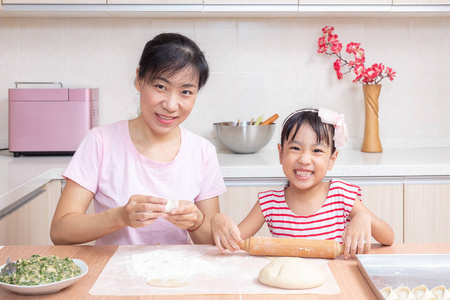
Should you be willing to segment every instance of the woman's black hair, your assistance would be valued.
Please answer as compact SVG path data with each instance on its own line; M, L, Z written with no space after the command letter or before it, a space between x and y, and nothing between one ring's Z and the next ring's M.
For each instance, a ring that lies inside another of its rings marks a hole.
M333 137L334 137L335 131L334 126L330 124L324 123L322 121L318 114L318 109L302 109L293 113L284 120L281 135L281 147L283 147L285 141L287 141L289 137L292 137L292 141L303 123L304 124L308 124L315 131L317 138L317 142L320 143L323 141L329 146L331 142L332 153L334 153L336 149ZM293 134L290 133L294 130Z
M203 53L195 42L188 38L180 34L174 33L161 33L146 43L139 62L139 69L138 76L146 82L151 82L155 79L164 75L169 77L186 68L191 68L195 75L199 76L198 88L199 90L204 86L208 79L209 75L209 68L207 62Z

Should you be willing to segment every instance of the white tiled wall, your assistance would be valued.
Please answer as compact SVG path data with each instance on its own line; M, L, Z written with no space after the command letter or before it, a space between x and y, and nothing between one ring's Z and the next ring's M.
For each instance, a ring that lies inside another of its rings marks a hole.
M0 18L0 149L8 146L8 88L14 88L14 81L62 81L66 87L100 87L101 125L136 116L138 97L133 85L135 70L144 44L159 32L180 32L195 40L205 52L212 71L210 80L200 95L190 117L184 127L213 140L212 123L218 121L249 120L262 114L267 118L276 112L280 115L278 133L282 121L291 111L304 107L326 107L344 114L348 123L351 141L347 147L360 147L364 128L364 105L361 85L352 84L353 75L349 74L340 81L336 79L332 65L333 58L317 53L317 41L324 25L334 26L342 43L361 42L366 52L366 64L380 62L397 70L397 78L392 82L384 79L380 99L380 133L384 147L450 147L450 38L450 18L359 18L201 19L90 19Z

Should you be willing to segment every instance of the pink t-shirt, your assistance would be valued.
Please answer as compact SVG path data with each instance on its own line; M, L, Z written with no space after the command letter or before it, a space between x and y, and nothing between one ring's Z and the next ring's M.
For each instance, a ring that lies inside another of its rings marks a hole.
M204 138L196 135L181 127L181 144L178 154L171 162L161 162L153 161L140 154L132 143L128 127L128 121L124 120L104 126L95 128L89 131L74 155L69 165L63 174L63 178L68 178L94 193L95 212L101 212L127 204L131 196L139 194L196 202L214 197L226 191L222 175L220 171L216 152L214 146ZM97 240L95 244L102 245L153 244L187 244L189 240L187 231L178 228L163 218L159 218L149 226L138 228L126 227Z

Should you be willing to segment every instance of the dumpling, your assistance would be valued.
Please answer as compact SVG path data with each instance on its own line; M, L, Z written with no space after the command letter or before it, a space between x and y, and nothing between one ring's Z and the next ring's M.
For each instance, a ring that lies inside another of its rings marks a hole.
M381 293L386 300L398 300L399 298L396 293L393 292L391 287L389 286L380 290Z
M436 300L436 298L434 294L429 290L428 289L425 285L421 285L414 288L411 291L415 296L417 300Z
M398 297L398 299L403 300L416 300L416 298L415 296L410 290L407 286L398 286L394 291L394 292Z
M447 290L444 285L442 285L440 286L435 287L430 291L433 293L437 300L450 300L450 291Z

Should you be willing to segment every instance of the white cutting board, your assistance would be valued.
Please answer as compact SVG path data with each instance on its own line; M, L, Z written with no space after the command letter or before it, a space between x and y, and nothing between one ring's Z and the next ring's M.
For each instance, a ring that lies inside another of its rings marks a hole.
M252 256L243 251L232 253L221 254L215 246L207 245L153 245L151 246L120 246L110 260L89 292L92 295L177 295L200 294L339 294L340 290L327 264L327 259L310 259L324 270L326 278L325 284L317 288L301 290L288 290L269 287L259 283L258 278L259 271L271 261L264 256ZM147 284L147 279L153 277L163 277L170 276L183 276L192 278L192 283L186 286L170 288L166 287L155 287Z

